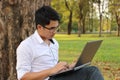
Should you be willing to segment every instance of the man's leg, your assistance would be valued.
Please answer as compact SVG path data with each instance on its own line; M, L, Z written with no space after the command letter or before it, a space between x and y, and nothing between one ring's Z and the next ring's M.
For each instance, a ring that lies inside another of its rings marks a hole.
M99 69L93 66L88 66L90 67L85 67L77 71L70 73L68 73L64 75L55 76L50 78L49 80L104 80L103 77L100 72Z

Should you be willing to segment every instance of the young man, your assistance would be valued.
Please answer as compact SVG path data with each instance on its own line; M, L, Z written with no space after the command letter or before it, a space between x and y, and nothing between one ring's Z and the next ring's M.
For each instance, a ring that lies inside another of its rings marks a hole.
M68 67L72 67L72 65L70 66L65 62L58 62L58 50L59 46L57 41L53 38L58 28L59 24L60 18L58 14L55 10L48 6L43 6L43 7L37 10L35 14L36 30L32 35L23 41L21 43L18 47L17 50L17 64L16 68L17 70L17 74L18 80L104 80L98 68L92 66L86 67L72 73L68 73L64 75L52 77L48 77L51 75L67 69Z

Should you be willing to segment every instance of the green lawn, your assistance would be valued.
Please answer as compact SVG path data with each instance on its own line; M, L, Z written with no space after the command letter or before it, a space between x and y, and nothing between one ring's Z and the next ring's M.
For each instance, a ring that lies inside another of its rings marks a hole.
M94 66L95 65L98 66L102 71L104 75L105 79L106 80L111 80L115 79L114 72L113 74L111 71L116 71L116 76L118 72L117 72L120 68L120 37L113 36L111 38L110 35L105 35L101 37L98 37L98 34L89 34L81 35L81 37L77 37L79 36L76 34L69 35L63 34L56 34L55 37L58 41L59 43L59 47L60 45L59 50L60 60L63 61L68 61L66 62L70 63L77 59L77 58L80 54L80 53L84 47L87 41L97 40L101 40L102 39L103 41L92 62ZM111 75L114 76L114 77L110 77Z
M84 35L80 37L77 36L77 33L76 35L74 34L70 35L60 34L56 34L55 38L58 40L60 48L59 49L60 59L63 60L68 60L66 61L70 62L75 59L76 59L76 58L80 53L85 45L87 41L97 40L101 40L102 39L103 41L98 51L97 52L96 56L94 57L94 61L98 61L111 62L119 63L120 59L120 37L97 37L97 35Z

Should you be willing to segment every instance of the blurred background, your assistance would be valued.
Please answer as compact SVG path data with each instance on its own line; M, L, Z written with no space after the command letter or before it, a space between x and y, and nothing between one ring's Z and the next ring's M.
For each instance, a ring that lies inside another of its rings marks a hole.
M100 39L104 37L113 37L111 38L107 38L106 43L111 40L110 44L113 41L117 39L117 45L119 44L120 36L120 1L118 0L0 0L0 80L17 80L16 77L16 68L15 70L16 62L16 49L20 42L24 39L32 34L36 28L35 25L34 18L35 10L45 5L48 5L53 7L60 14L61 20L58 32L56 33L58 34L56 37L62 46L61 41L62 40L61 36L71 40L81 40L80 37L82 37L86 40L90 40L92 39L88 37L97 37L97 39ZM110 79L107 78L106 80L120 80L120 67L117 67L115 75L114 72L107 73L110 78ZM109 66L108 66L104 69L111 71ZM117 75L117 77L113 77L111 79L111 75L112 73L112 77ZM109 48L112 49L117 46L115 45L116 46ZM70 45L65 48L70 48ZM60 51L62 51L62 48L60 48ZM101 63L102 65L107 63ZM118 56L118 54L115 55ZM72 36L74 35L75 37ZM74 38L75 38L77 39L73 39Z

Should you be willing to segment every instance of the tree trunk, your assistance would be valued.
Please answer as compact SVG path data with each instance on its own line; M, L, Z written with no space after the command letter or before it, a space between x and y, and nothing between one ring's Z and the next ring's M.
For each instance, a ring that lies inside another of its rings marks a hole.
M83 31L82 29L84 35L86 32L85 22L85 18L84 17L82 21L83 25Z
M118 15L117 16L117 12L115 13L116 19L116 20L118 27L117 31L118 29L117 33L117 36L120 36L120 19Z
M80 37L82 32L82 26L83 28L82 24L83 14L82 13L83 7L80 3L79 6L79 16L78 29L78 37Z
M100 22L99 23L100 27L99 25L100 28L99 29L99 37L101 37L102 27L102 18L101 5L101 0L98 0L99 13Z
M68 35L72 34L71 33L72 27L72 11L70 11L70 13L68 25Z
M24 0L0 0L0 80L17 80L16 77L16 49L20 42L27 37L32 34L35 29L34 17L35 11L38 8L44 5L50 5L51 0L28 0L30 1Z
M69 17L68 27L67 28L68 32L67 32L69 36L71 34L72 26L72 20L73 12L71 8L70 10L70 8L67 1L65 0L65 5L67 9L68 9L70 14Z
M81 37L81 21L79 19L78 26L78 37Z
M80 32L84 34L86 33L85 23L85 19L88 11L87 6L88 8L88 4L89 5L87 0L86 1L82 0L79 0L78 7L79 5L79 21L78 25L79 23L78 32L78 36L80 36ZM80 30L80 31L79 32L79 30Z

